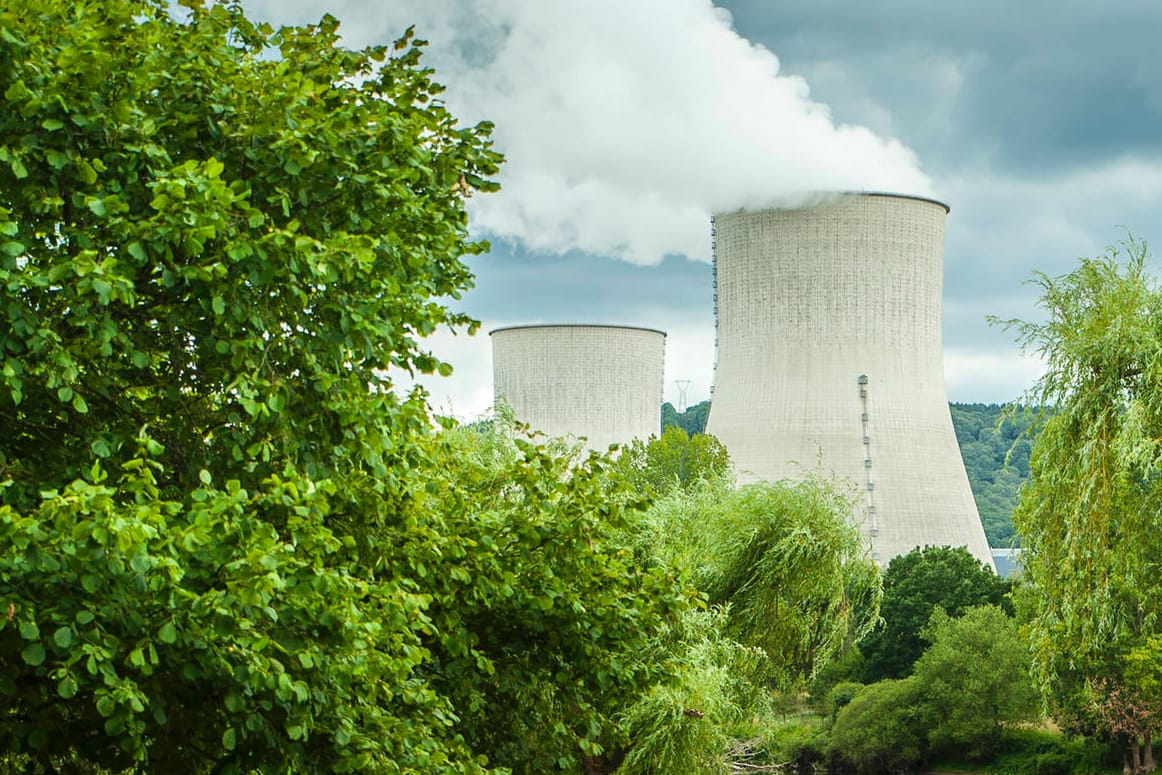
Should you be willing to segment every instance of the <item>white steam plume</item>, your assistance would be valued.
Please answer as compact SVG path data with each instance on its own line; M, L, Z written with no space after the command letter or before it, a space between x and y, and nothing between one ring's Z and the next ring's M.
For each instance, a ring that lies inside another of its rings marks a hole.
M780 75L777 56L734 32L727 12L704 0L425 0L348 0L326 6L344 23L341 29L349 46L390 41L411 23L431 44L425 59L449 88L445 96L452 111L466 121L495 121L497 146L508 158L501 175L502 193L473 199L475 229L497 236L516 239L536 250L563 252L573 249L649 264L669 253L709 259L708 217L712 212L770 204L811 190L879 190L929 195L930 184L909 148L862 127L835 125L826 106L812 101L804 80ZM276 22L316 21L324 6L307 0L249 0L248 7Z

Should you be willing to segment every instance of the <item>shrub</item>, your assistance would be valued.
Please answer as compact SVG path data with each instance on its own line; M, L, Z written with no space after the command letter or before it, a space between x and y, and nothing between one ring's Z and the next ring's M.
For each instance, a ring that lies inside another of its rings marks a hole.
M919 685L912 679L884 681L868 686L838 712L827 748L828 766L833 771L872 775L913 772L924 760L926 751L923 697Z

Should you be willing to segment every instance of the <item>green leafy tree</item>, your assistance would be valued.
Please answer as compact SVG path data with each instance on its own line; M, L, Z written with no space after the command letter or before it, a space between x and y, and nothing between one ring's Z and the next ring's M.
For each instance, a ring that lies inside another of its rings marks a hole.
M922 634L931 644L915 664L914 677L922 689L932 723L927 732L930 749L957 752L975 760L986 760L998 751L1006 728L1018 723L1034 720L1040 711L1040 695L1030 676L1031 653L1019 634L1017 620L998 606L988 605L969 609L959 618L952 618L938 607Z
M338 47L337 21L275 31L250 23L234 5L192 3L187 21L177 21L165 3L135 0L96 5L16 0L5 5L0 76L5 102L0 125L0 228L4 277L3 388L0 421L8 429L0 464L14 479L8 502L32 503L41 489L62 486L83 473L90 455L112 469L135 452L133 440L142 426L168 450L164 485L195 488L201 470L236 476L249 487L292 460L312 477L329 473L337 460L356 459L384 478L394 449L381 428L419 421L415 409L401 408L378 371L391 366L448 371L415 341L440 325L469 323L434 300L439 295L457 296L471 281L461 255L481 250L465 239L464 195L494 170L498 158L487 149L488 125L461 129L433 97L440 92L407 37L392 52L380 47L354 53Z
M1011 547L1016 539L1011 517L1017 502L1020 487L1029 477L1029 456L1032 440L1029 430L1033 413L1011 405L951 403L950 410L964 463L989 544L994 547Z
M690 436L680 428L671 426L665 429L660 437L652 437L647 441L635 440L623 450L618 459L617 468L640 492L651 492L656 495L663 495L675 488L688 489L701 480L724 478L730 471L729 453L715 437L702 433Z
M704 433L708 418L711 403L709 399L692 406L679 413L668 401L662 404L662 429L664 430L670 427L678 427L684 430L691 436Z
M1083 259L1074 271L1061 277L1035 276L1047 318L1042 322L1009 321L1024 348L1041 356L1047 369L1030 394L1031 402L1046 408L1032 453L1031 478L1013 518L1023 545L1022 563L1030 594L1025 596L1036 674L1059 716L1078 719L1110 734L1120 734L1132 749L1132 769L1142 769L1139 743L1147 749L1157 717L1152 715L1133 736L1118 730L1109 720L1125 714L1112 712L1095 716L1087 707L1094 686L1123 687L1118 696L1130 704L1140 697L1126 672L1128 655L1159 635L1162 578L1157 571L1162 554L1162 477L1162 293L1146 272L1147 246L1131 239L1095 259Z
M901 678L907 676L927 645L922 633L935 608L939 607L953 617L958 617L970 608L985 604L1006 605L1006 596L1011 587L963 547L929 547L915 549L891 560L884 574L882 604L879 610L884 623L859 645L864 657L864 681L870 683L886 678Z
M446 540L422 506L424 472L443 460L426 442L430 425L422 395L396 396L383 372L390 367L448 372L418 341L441 325L473 324L441 303L471 284L462 256L482 249L467 239L464 197L488 189L500 158L489 149L489 126L460 127L446 109L409 33L391 49L345 50L338 45L337 21L274 30L247 20L237 5L191 2L179 13L160 0L10 0L0 10L0 435L0 651L3 745L31 769L125 769L173 772L481 772L486 765L459 728L457 700L440 685L432 658L438 593L426 563Z
M674 569L705 594L711 605L729 606L728 634L743 644L763 649L768 656L769 680L782 689L797 687L870 629L878 613L880 589L879 572L867 555L858 530L847 522L850 504L837 488L820 479L733 487L727 480L708 480L688 491L675 490L654 505L635 529L638 552L648 561Z
M667 637L658 640L652 658L667 665L674 679L659 683L626 710L621 721L632 744L618 772L627 775L666 775L677 772L705 775L725 775L731 772L730 749L733 728L755 716L762 716L769 705L769 696L761 679L765 657L760 649L743 646L727 634L730 630L726 607L687 611Z
M647 661L663 666L664 679L625 710L621 721L629 742L623 767L631 773L701 772L722 774L745 766L755 741L740 745L739 734L754 736L756 720L774 720L776 694L800 689L812 674L864 633L875 620L879 597L879 571L867 555L858 531L846 522L851 504L829 483L818 479L734 488L727 477L701 478L686 489L674 487L628 527L642 565L670 570L702 593L709 611L689 613L654 634Z
M626 708L655 685L666 684L677 667L651 651L658 633L668 631L692 610L695 592L663 567L638 562L628 538L644 501L609 470L609 459L594 454L582 461L520 436L502 415L488 425L447 431L431 441L439 473L430 472L420 498L421 527L432 532L432 540L409 546L384 550L384 564L420 563L431 600L425 612L433 627L424 639L432 669L431 687L450 698L460 717L457 727L474 750L517 773L540 773L555 768L575 772L581 761L597 762L604 752L623 749L627 741L618 720Z

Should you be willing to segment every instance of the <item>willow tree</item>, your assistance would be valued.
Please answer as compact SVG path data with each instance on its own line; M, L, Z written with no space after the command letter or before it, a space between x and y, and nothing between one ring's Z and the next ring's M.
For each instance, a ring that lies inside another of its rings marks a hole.
M795 689L835 656L868 633L877 619L882 592L880 574L868 555L858 528L850 523L851 500L837 484L815 477L796 482L756 483L734 488L726 477L700 481L688 491L676 489L656 503L637 529L641 551L682 573L715 605L728 608L727 633L742 644L764 650L767 657L768 680L781 689Z
M1040 322L1009 321L1024 348L1043 357L1047 370L1031 392L1030 402L1045 407L1031 457L1031 476L1013 518L1021 537L1035 671L1060 716L1126 739L1131 770L1153 770L1149 742L1157 718L1148 716L1132 730L1109 720L1124 716L1130 706L1143 707L1145 686L1135 686L1134 671L1126 673L1127 657L1162 632L1159 610L1162 605L1162 401L1162 293L1146 272L1146 244L1130 239L1095 259L1083 259L1074 271L1061 277L1036 276L1046 317ZM1103 708L1113 696L1127 708ZM1144 760L1138 745L1139 734L1144 745Z

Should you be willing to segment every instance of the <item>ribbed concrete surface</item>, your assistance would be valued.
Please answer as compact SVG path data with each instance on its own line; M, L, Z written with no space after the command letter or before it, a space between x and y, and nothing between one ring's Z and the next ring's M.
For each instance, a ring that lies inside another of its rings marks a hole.
M592 325L537 325L496 329L491 332L495 398L509 403L518 419L553 437L573 436L586 438L588 448L604 452L612 443L622 444L660 434L665 333L657 330L633 327Z
M743 480L796 478L813 469L833 474L858 491L857 515L877 560L883 563L920 545L966 546L982 562L994 567L952 427L943 373L941 338L941 302L945 206L929 199L844 193L809 208L723 214L716 217L717 355L714 392L707 430L725 443Z

